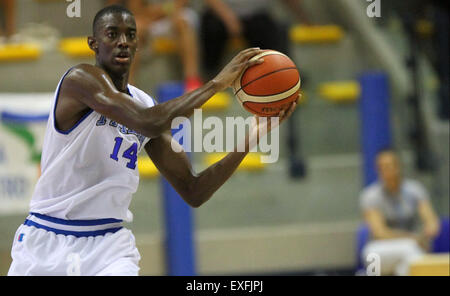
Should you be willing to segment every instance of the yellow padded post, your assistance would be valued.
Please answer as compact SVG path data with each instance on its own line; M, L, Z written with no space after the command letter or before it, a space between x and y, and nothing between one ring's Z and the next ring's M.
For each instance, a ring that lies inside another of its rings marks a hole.
M71 57L92 57L95 55L93 51L89 48L87 41L87 37L69 37L71 38L66 38L61 40L59 46L60 50L65 54Z
M38 59L41 55L41 49L39 45L30 43L14 43L10 44L0 45L0 61L3 62L17 61L34 60Z
M237 169L237 170L242 171L259 171L263 170L266 166L268 164L261 162L261 153L255 153L257 152L253 153L248 153ZM228 154L226 153L210 153L206 155L204 159L205 165L209 166L212 165L220 160Z
M294 25L290 30L289 35L292 42L299 43L332 43L340 41L343 37L343 30L339 26L333 25L314 26Z
M178 47L176 42L173 38L167 37L156 37L151 41L151 45L152 51L153 52L157 54L173 54L177 52Z
M209 111L217 111L227 109L230 104L230 96L228 93L224 92L218 92L212 97L202 106L202 110Z
M138 166L139 172L141 177L146 178L153 178L158 176L159 175L159 171L149 157L138 157Z
M320 95L326 99L336 103L348 103L356 101L360 95L360 84L356 81L340 81L338 82L332 82L322 83L319 87L318 91Z

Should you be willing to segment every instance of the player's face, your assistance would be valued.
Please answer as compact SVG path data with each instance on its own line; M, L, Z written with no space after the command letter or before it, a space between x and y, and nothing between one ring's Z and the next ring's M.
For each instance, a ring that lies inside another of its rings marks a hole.
M96 38L98 46L97 57L97 62L109 70L118 74L128 72L135 54L137 47L136 25L133 15L116 13L114 14L107 14L101 19L96 32Z
M377 163L378 173L380 178L384 185L390 192L395 193L398 191L400 185L401 179L401 173L400 164L398 159L394 153L390 152L385 152L380 154L377 158Z

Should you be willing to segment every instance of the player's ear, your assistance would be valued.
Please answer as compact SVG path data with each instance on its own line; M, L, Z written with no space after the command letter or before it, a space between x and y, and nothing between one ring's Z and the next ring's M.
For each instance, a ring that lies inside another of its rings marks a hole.
M92 50L96 53L98 53L98 45L97 41L94 36L89 36L88 39L88 44L91 50Z

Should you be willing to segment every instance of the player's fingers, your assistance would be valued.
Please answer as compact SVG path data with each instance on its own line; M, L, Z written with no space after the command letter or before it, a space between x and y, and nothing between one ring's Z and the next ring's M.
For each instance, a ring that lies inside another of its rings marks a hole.
M242 71L247 68L255 65L263 63L264 61L263 59L259 59L257 60L246 60L241 63L237 65L237 69Z
M253 47L255 48L249 48L241 51L236 57L237 60L241 61L246 60L255 55L260 49L257 47Z
M261 58L256 60L251 60L247 61L247 66L249 67L260 64L264 62L264 60L265 59Z
M297 105L301 100L302 98L302 93L299 93L297 98L295 102L296 102Z
M294 101L289 108L285 116L285 118L288 118L294 111L297 105L298 104Z
M297 103L295 101L293 102L292 102L290 106L287 110L283 115L282 118L280 115L280 123L291 116L291 115L294 111L296 107Z
M253 48L248 48L241 51L240 54L241 55L245 55L260 51L260 47L251 47Z
M243 61L249 60L249 59L262 52L262 50L258 47L256 48L251 48L247 50L242 51L240 54L241 54L240 59Z

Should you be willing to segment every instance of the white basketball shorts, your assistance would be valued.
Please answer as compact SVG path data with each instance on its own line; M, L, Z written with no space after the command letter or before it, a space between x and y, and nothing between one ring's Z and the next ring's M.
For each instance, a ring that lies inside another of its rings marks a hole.
M81 220L65 220L35 213L30 213L23 225L19 227L15 235L11 253L12 260L8 275L13 276L60 276L64 275L101 276L138 276L140 255L135 244L135 239L130 230L122 227L122 220L113 219Z

